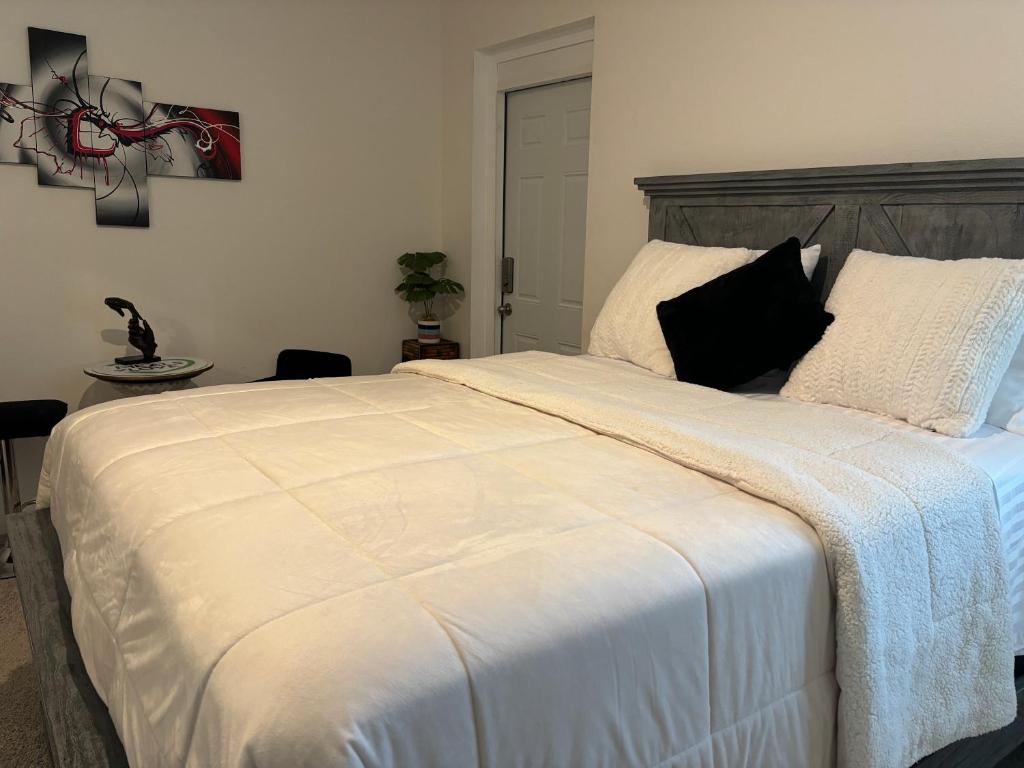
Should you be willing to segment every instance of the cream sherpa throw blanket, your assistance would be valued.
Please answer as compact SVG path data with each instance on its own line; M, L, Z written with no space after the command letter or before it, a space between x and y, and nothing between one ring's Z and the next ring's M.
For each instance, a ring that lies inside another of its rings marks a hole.
M399 365L395 371L434 377L548 413L644 448L792 510L817 530L832 570L836 602L837 679L841 689L838 718L838 762L841 767L892 768L908 765L953 741L999 728L1014 719L1015 701L1006 581L994 496L987 476L964 460L896 428L865 441L853 418L838 409L793 402L759 402L665 379L637 385L635 372L616 379L587 361L536 352L457 362L420 361Z

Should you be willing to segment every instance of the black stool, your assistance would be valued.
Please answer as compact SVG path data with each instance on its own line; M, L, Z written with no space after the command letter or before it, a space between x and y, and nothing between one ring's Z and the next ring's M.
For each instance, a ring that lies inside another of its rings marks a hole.
M277 358L275 376L257 380L260 381L303 380L315 378L351 377L351 361L346 355L337 353L295 349L285 349L280 352Z
M32 400L26 401L0 402L0 490L2 494L3 510L6 515L18 512L22 506L12 441L17 439L48 436L56 424L66 416L68 408L66 403L56 400ZM6 534L0 542L0 578L8 578L13 575L10 546Z

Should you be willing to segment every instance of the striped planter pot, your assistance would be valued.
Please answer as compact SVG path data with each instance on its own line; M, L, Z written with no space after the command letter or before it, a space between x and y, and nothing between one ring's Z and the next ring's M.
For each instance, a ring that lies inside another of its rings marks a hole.
M438 343L441 339L441 333L440 328L441 324L439 320L428 320L422 319L417 322L418 328L418 341L422 344L431 344Z

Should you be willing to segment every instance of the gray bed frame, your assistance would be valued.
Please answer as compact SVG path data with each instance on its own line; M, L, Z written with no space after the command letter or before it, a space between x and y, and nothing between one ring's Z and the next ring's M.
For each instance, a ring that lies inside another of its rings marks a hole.
M795 234L805 244L822 243L822 257L813 279L824 295L829 291L850 250L857 247L890 253L941 259L983 257L1024 258L1024 158L637 178L635 182L650 203L649 237L680 243L768 248ZM47 509L31 508L7 518L33 655L38 669L51 749L57 768L122 768L128 762L106 709L87 677L72 630L60 546ZM1024 743L1024 675L1017 674L1018 715L1014 723L997 732L955 743L918 763L918 768L991 768Z
M768 248L795 234L805 244L822 243L822 258L814 280L826 296L850 251L855 248L935 259L994 257L1024 258L1024 158L1003 159L899 164L638 178L634 181L650 202L649 237L678 243Z

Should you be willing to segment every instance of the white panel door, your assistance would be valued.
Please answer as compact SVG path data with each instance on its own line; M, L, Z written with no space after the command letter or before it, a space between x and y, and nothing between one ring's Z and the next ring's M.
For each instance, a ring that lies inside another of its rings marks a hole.
M564 354L580 354L581 346L583 275L587 198L591 79L587 78L512 92L506 96L504 227L503 256L514 258L514 280L510 291L502 294L502 352L511 352L535 349Z

